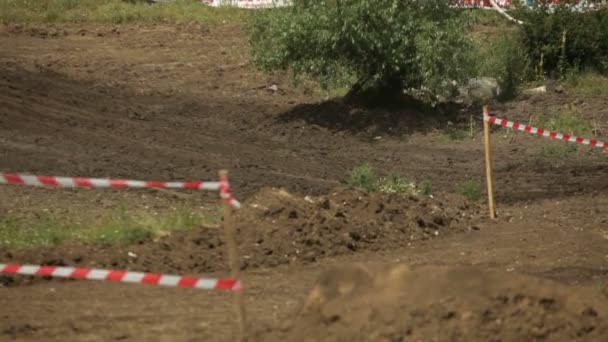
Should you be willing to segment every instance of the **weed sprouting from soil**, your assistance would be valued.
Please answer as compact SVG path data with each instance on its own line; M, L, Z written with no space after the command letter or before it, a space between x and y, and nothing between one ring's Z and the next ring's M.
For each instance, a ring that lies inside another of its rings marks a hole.
M44 245L52 245L71 240L95 243L122 244L127 245L139 241L152 239L158 236L168 235L172 232L194 229L202 225L215 224L219 221L219 215L212 215L201 212L192 207L186 206L179 206L170 211L161 213L153 212L130 212L123 206L99 218L85 217L65 217L48 213L38 215L38 219L34 220L30 219L26 220L9 216L0 219L0 246L23 248Z
M443 133L444 140L448 141L446 142L462 141L467 137L469 133L466 130L458 128L452 127L448 127Z
M429 196L432 195L433 191L432 183L430 181L426 180L420 184L420 188L423 195Z
M390 193L405 193L412 194L417 192L416 184L404 177L397 175L391 175L383 177L378 177L373 167L368 164L364 164L355 168L351 171L350 180L349 184L354 187L358 188L371 193L375 192Z
M473 203L479 202L481 198L482 193L480 184L478 180L473 178L471 178L466 181L458 185L457 189L458 193L465 197L469 201Z
M376 192L378 189L378 178L372 166L368 164L364 164L355 168L351 171L349 185L359 188L367 192Z

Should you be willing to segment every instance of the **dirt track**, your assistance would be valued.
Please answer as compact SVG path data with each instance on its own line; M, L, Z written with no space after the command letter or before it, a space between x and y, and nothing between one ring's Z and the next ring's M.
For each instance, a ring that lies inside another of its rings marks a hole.
M423 114L381 109L369 110L346 107L335 102L318 103L321 99L290 86L284 75L262 75L246 63L246 39L238 27L162 26L95 26L29 27L0 27L0 170L38 174L155 179L214 179L219 168L230 168L236 196L247 204L238 217L251 321L259 340L277 340L295 331L314 340L319 331L329 340L352 337L345 330L319 330L315 320L305 317L291 324L314 281L325 268L357 261L369 264L402 262L409 265L476 265L476 270L494 269L491 279L527 289L526 297L554 291L557 303L572 295L575 302L594 307L599 321L606 318L606 295L601 292L608 282L608 162L604 153L584 148L566 160L542 160L538 151L552 142L499 130L494 135L495 175L500 218L496 223L486 221L483 207L467 206L463 199L450 195L458 184L472 176L482 180L483 165L478 119L475 138L448 142L434 127L446 128L448 121L467 126L468 112L432 120ZM82 282L36 281L31 287L18 282L0 290L0 339L37 340L121 340L148 341L229 340L233 331L228 295ZM223 274L222 241L213 230L171 236L165 240L121 248L73 244L34 251L0 250L1 261L123 267L144 271ZM412 199L386 195L370 196L340 187L350 169L367 161L381 170L394 171L418 181L431 180L437 198ZM593 340L607 336L605 328L591 318L558 305L564 324L591 331L576 336L579 331L524 329L522 335L511 333L521 326L517 320L498 329L496 334L476 335L465 331L478 326L452 323L465 341L504 336L503 341L521 338L556 341ZM90 196L49 190L0 187L0 214L17 211L35 213L46 208L59 211L71 206L94 211L100 204ZM608 100L549 94L493 107L498 116L527 121L529 115L574 106L606 127L608 120ZM103 192L103 201L141 201L140 193ZM436 329L414 320L428 340L455 339L445 334L430 335ZM362 338L372 339L385 325L361 327ZM536 286L518 272L555 281ZM469 296L472 288L456 286L447 296ZM458 309L483 312L485 289L480 290L480 304ZM157 205L169 205L178 199L163 195ZM133 249L141 257L134 263L125 254ZM523 317L537 313L536 308L521 308ZM419 276L421 288L433 279ZM16 208L16 203L27 203L28 208ZM285 188L289 195L269 188ZM441 294L427 299L442 301ZM312 204L303 197L316 196ZM205 204L215 198L204 195ZM267 89L277 84L278 92ZM488 285L488 294L497 289Z

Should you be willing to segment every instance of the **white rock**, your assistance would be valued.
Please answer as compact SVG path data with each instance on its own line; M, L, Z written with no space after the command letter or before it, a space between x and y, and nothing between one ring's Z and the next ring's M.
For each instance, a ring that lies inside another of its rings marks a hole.
M545 86L540 86L540 87L523 90L522 93L525 94L529 95L545 93L547 92L547 87Z

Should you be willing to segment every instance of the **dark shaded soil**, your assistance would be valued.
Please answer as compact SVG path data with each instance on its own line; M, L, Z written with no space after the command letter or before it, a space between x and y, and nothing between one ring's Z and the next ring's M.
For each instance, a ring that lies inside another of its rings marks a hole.
M268 186L283 187L291 192L316 195L325 194L345 179L352 168L367 162L385 174L396 172L417 181L430 180L436 189L451 192L470 177L481 180L483 169L480 109L458 112L429 113L411 109L366 109L331 101L326 103L291 86L286 75L263 75L247 63L246 39L240 28L233 26L206 27L202 26L64 26L58 27L3 26L0 56L0 170L40 174L153 179L209 180L217 178L217 169L230 169L236 197L245 198ZM495 128L494 156L498 199L512 203L608 189L605 159L601 152L582 147L578 154L559 160L543 160L539 150L553 143L541 138L509 133L504 129ZM528 122L529 116L571 108L596 121L603 132L607 130L607 101L600 98L582 98L564 93L549 94L491 107L494 115ZM461 130L459 140L453 140L440 130ZM31 32L66 32L50 39ZM473 138L469 137L469 113L473 115ZM268 88L277 85L277 92Z

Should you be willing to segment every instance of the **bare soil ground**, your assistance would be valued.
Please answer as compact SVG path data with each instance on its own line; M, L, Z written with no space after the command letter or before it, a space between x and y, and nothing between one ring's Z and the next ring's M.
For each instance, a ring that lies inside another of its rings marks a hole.
M470 205L453 191L471 177L483 181L483 157L478 110L462 111L444 110L442 116L402 109L363 109L321 99L291 85L285 75L263 75L247 63L246 34L237 26L97 26L93 25L31 26L0 26L0 171L66 176L115 177L157 180L215 180L218 169L230 169L235 196L246 204L237 217L249 315L254 340L518 341L522 340L595 341L606 339L608 264L608 162L602 151L583 148L565 158L543 158L541 149L559 143L497 129L492 136L499 219L487 220L484 205ZM2 277L0 292L0 339L26 341L158 341L231 340L235 333L232 300L228 294L130 285ZM25 250L0 248L0 262L95 266L168 273L225 276L223 239L217 230L203 229L127 246L91 245L71 242L56 246ZM66 191L0 186L0 214L32 218L42 212L97 211L123 203L152 210L177 204L181 199L170 194L147 191ZM492 107L494 114L514 120L529 120L530 115L575 108L604 131L608 125L608 99L575 97L567 92L543 94ZM387 173L396 172L417 181L430 180L435 196L370 195L343 186L350 169L366 162ZM360 263L377 279L388 279L385 284L372 284L363 277L356 292L327 297L309 310L302 310L310 290L326 269L336 276L323 278L329 285L348 280L347 264ZM469 114L474 114L472 137L451 141L441 129L469 127ZM413 270L394 277L382 274L388 263L415 266ZM207 207L214 206L215 195L188 193Z

